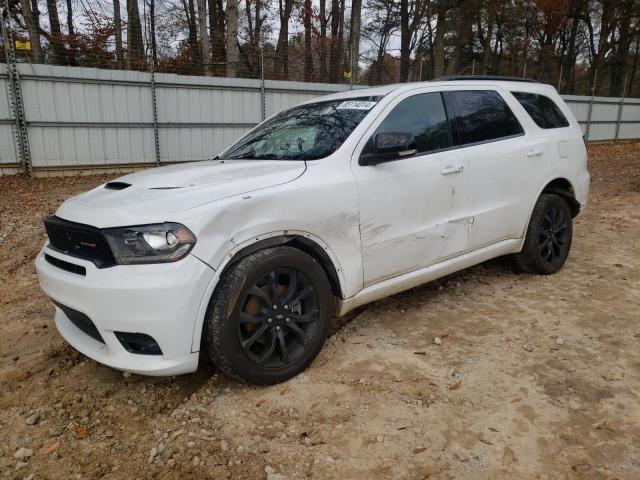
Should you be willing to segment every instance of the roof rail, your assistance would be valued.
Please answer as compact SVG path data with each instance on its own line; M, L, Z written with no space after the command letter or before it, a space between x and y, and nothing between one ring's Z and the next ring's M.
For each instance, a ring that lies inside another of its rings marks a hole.
M432 81L459 81L474 80L505 81L517 82L536 83L540 83L537 81L532 79L521 77L510 76L488 75L448 75L433 79Z

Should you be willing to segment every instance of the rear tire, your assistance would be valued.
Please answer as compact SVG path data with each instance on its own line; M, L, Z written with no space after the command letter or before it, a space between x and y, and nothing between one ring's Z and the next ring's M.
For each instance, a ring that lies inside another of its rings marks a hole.
M526 234L525 240L522 251L515 256L515 261L520 270L529 273L547 275L558 272L564 264L570 251L572 239L572 217L571 210L567 202L563 197L553 194L542 194L534 207Z
M329 331L332 305L332 296L329 282L324 271L317 261L307 254L292 247L282 246L258 251L243 258L224 273L210 301L203 328L204 348L215 365L226 374L249 383L261 385L275 384L291 378L304 370L320 352Z

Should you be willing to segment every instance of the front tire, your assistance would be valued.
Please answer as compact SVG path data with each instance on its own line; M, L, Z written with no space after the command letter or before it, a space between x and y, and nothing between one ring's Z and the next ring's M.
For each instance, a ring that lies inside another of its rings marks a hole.
M223 274L210 302L204 324L204 347L214 364L226 374L249 383L261 385L275 384L291 378L304 370L320 352L329 331L332 305L332 294L327 276L317 261L307 254L295 248L283 246L264 249L244 257Z
M529 273L548 275L558 272L564 264L570 251L572 239L572 216L570 208L567 202L563 197L553 194L542 194L534 207L527 231L522 251L514 257L519 270Z

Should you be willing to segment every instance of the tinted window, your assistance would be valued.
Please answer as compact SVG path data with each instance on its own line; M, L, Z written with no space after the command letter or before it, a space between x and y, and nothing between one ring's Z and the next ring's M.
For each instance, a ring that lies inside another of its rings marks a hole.
M519 92L511 92L514 96L521 104L539 127L544 129L561 128L569 126L569 122L551 98L545 96L531 93Z
M461 145L500 139L506 137L522 134L523 130L516 117L499 94L494 91L485 91L476 90L472 91L458 91L446 92L447 102L452 106L455 117L452 122L452 126L456 131L457 135L456 144Z
M440 93L417 94L400 102L388 115L377 129L373 137L380 132L405 132L414 134L418 153L422 153L450 147L451 141L444 104ZM370 142L370 149L374 143Z

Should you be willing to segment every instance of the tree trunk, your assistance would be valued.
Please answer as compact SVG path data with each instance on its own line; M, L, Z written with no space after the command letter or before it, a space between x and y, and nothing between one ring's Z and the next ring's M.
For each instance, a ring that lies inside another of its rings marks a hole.
M156 29L155 14L155 0L150 0L150 26L151 44L152 60L154 68L158 66L157 51Z
M202 60L198 43L197 24L195 10L194 0L188 0L185 4L185 0L182 1L187 21L188 31L188 42L191 59L197 73L202 75Z
M303 14L304 32L304 81L309 82L312 80L313 66L312 47L311 42L312 42L311 27L311 19L312 9L311 0L304 0L304 10Z
M331 0L331 39L329 59L330 64L329 67L329 83L339 83L340 75L340 61L341 53L339 49L339 41L338 41L340 21L339 15L340 7L340 0Z
M593 61L590 78L590 86L593 90L592 91L597 94L599 90L595 84L596 76L596 72L600 72L600 78L602 78L602 68L604 56L607 46L609 34L611 30L611 23L613 12L613 7L612 0L603 0L602 5L602 15L600 24L601 26L598 45L598 49L594 56ZM590 30L591 42L593 42L593 32Z
M238 41L237 37L238 27L238 0L227 0L227 8L226 12L227 22L226 53L227 72L227 77L236 77L237 73L237 68L239 56L238 53Z
M438 7L434 45L433 61L434 65L434 78L441 77L444 73L444 52L445 44L444 46L446 23L446 10L441 6Z
M619 18L618 33L618 40L616 50L613 61L611 64L611 73L610 96L621 96L625 88L626 66L632 39L631 24L633 1L627 0L622 2L618 2L617 5L620 9L617 16Z
M114 4L114 22L115 44L116 63L119 68L123 68L124 64L124 56L122 38L122 28L121 13L120 0L113 0Z
M352 68L352 79L354 84L358 83L359 65L359 52L361 32L361 18L362 0L352 0L352 7L350 29L350 56Z
M288 58L288 36L289 22L293 7L293 0L280 0L279 5L279 10L280 26L275 55L275 71L276 79L288 80L289 65Z
M197 0L200 40L201 54L204 72L211 74L212 72L211 65L212 67L209 51L210 44L209 37L207 30L206 7L206 0Z
M569 38L567 55L565 60L564 73L568 79L568 93L573 94L575 90L575 74L576 52L576 42L579 19L573 16L572 20L572 24ZM562 85L562 77L560 80L560 88Z
M326 53L327 31L326 2L326 0L320 0L319 11L320 32L319 47L319 57L320 67L319 71L320 77L320 82L325 82L327 77L327 57Z
M142 28L137 0L127 0L127 15L128 19L127 38L127 62L129 68L141 68L144 64L144 53L142 32Z
M75 35L75 31L73 23L73 15L72 0L66 0L67 14L67 27L69 36L73 36Z
M399 82L405 82L408 80L410 57L410 40L409 17L409 9L408 0L400 0L400 32L401 36L400 41L400 75Z
M38 15L33 12L30 0L20 0L22 12L31 45L31 51L32 61L35 63L42 63L43 59L39 33L39 25L37 19Z
M209 6L209 24L211 44L211 53L213 65L213 74L219 76L225 74L225 62L226 58L225 39L224 16L224 11L222 5L221 0L208 0Z
M64 43L57 8L57 0L47 0L47 8L50 27L50 35L49 39L54 57L54 64L68 64L68 55Z

